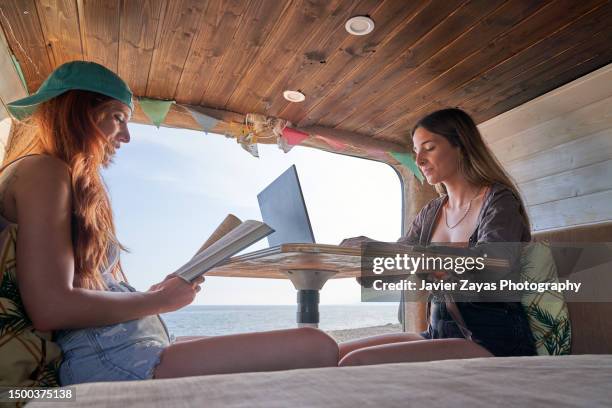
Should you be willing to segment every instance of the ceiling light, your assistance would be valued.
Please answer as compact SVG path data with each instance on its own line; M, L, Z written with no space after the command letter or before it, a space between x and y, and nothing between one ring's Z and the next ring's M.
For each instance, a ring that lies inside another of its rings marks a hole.
M374 21L370 18L366 16L358 16L348 19L345 25L345 28L350 34L355 35L364 35L368 34L373 31L375 26Z
M283 92L283 95L285 99L291 102L302 102L305 100L305 96L302 92L298 91L287 90Z

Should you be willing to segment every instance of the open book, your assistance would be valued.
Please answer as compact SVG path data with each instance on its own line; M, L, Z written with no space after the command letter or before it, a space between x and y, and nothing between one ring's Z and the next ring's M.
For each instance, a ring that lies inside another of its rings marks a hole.
M176 271L175 274L187 281L192 281L225 260L275 231L263 222L252 220L242 221L230 213L198 251L192 259Z

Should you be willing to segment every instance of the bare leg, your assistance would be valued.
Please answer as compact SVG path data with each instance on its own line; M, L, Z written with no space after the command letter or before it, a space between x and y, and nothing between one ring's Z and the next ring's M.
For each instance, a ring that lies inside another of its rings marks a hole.
M320 330L311 328L294 329L211 337L175 343L165 348L160 362L155 371L155 378L166 378L225 373L283 370L298 368L337 366L338 360L338 345L332 338Z
M393 343L414 341L419 340L423 340L423 337L415 333L394 333L390 334L379 335L345 342L339 344L340 360L347 354L355 350L372 346Z
M410 362L427 361L451 359L462 359L484 357L492 357L493 355L488 351L474 342L463 339L448 338L450 339L439 339L405 342L380 345L359 349L349 353L339 362L339 366L347 366L381 364L399 362Z

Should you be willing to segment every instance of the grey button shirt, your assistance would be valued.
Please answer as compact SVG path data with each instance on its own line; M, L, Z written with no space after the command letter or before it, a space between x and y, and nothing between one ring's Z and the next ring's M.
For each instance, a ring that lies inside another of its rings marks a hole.
M480 211L476 228L469 239L468 247L469 255L474 256L481 256L486 253L489 258L496 258L509 260L511 266L511 270L481 273L485 271L466 272L463 276L471 281L493 281L513 276L519 271L518 263L521 252L521 242L529 242L532 238L528 227L521 216L521 202L508 187L499 183L494 183L489 190ZM412 245L429 246L435 221L439 212L448 197L444 195L429 202L416 216L406 235L398 240L398 242Z

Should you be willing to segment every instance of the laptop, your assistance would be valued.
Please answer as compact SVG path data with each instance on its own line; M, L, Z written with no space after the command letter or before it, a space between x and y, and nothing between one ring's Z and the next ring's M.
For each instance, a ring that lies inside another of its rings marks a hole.
M297 172L296 166L292 165L261 192L257 196L263 221L276 231L267 237L269 246L273 247L288 243L316 243L302 192Z

